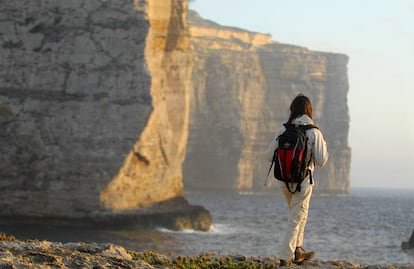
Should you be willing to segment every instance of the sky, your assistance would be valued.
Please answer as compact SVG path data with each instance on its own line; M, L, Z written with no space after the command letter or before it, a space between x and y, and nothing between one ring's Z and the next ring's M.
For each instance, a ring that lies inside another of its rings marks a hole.
M351 171L351 187L400 188L414 189L414 0L303 0L192 0L189 8L196 11L203 17L214 21L222 25L238 27L251 31L271 34L274 41L301 46L311 50L345 54L349 56L348 73L349 84L348 103L351 118L349 138L348 142L352 150Z

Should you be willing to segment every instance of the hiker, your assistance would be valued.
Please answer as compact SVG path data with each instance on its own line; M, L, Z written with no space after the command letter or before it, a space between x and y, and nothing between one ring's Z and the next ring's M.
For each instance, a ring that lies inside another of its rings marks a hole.
M282 248L278 256L281 260L281 266L288 266L293 263L299 263L314 257L315 252L306 252L302 247L303 245L304 231L307 220L310 201L314 184L313 179L313 173L315 165L322 167L326 164L329 155L327 151L326 143L320 130L315 127L306 129L307 146L309 150L307 150L309 161L307 165L308 174L302 182L303 183L286 183L281 181L277 181L280 188L286 199L289 209L288 225L287 225L284 238L282 242ZM275 151L278 147L278 139L286 130L289 124L298 125L305 127L309 125L314 125L312 118L312 106L309 98L301 94L295 97L290 106L290 116L286 124L288 125L283 125L270 144L267 151L267 157L268 161L272 162L274 157Z

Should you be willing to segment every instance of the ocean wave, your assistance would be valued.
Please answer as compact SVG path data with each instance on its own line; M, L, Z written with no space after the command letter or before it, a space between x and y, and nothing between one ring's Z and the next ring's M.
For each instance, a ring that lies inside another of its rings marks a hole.
M175 230L170 229L162 227L159 227L155 228L156 231L161 233L178 234L194 234L207 235L212 234L216 235L218 234L222 235L231 234L237 233L237 229L238 228L233 225L221 223L217 223L212 225L209 231L200 231L191 229Z

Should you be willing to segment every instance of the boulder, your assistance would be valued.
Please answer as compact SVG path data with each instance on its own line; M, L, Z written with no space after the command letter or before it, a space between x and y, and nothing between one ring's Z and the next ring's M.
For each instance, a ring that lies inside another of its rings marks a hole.
M410 249L414 249L414 229L413 231L410 238L408 242L403 241L401 246L403 250L404 248L405 250Z

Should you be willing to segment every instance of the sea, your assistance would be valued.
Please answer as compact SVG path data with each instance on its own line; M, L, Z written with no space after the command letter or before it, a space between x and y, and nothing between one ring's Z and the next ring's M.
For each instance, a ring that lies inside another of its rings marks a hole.
M287 219L288 209L283 196L277 192L262 194L242 194L223 192L197 192L187 191L186 196L191 204L204 206L212 214L213 224L211 231L205 232L189 230L177 232L160 227L149 230L136 229L122 230L78 229L49 226L11 225L0 224L0 232L11 234L20 239L34 239L67 242L90 242L118 244L128 249L140 251L151 250L166 254L171 253L178 255L199 255L205 253L216 253L226 255L263 256L276 256L280 248ZM414 229L414 190L352 188L349 195L313 195L305 233L304 250L315 251L317 260L348 260L362 264L405 263L414 263L414 251L401 250L401 242L408 241Z

